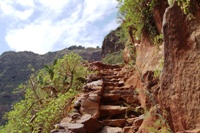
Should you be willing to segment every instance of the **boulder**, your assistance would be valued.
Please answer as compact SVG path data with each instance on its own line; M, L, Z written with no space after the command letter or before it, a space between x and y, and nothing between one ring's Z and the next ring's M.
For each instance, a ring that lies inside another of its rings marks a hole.
M93 119L91 115L87 114L83 115L81 119L76 121L78 123L84 124L85 128L87 133L95 133L100 130L103 126L103 124L96 119Z
M94 93L90 93L88 99L88 100L98 103L100 103L100 96L99 98L98 94Z
M65 122L65 123L56 124L56 126L55 124L56 130L51 130L54 132L60 131L58 132L64 131L65 128L65 132L63 133L68 133L66 132L70 131L78 133L86 133L86 132L85 128L83 124L75 123L72 124L72 123Z
M67 123L65 122L70 123L72 120L72 118L67 116L68 117L63 118L60 123Z
M101 105L100 108L100 117L104 117L116 115L120 114L124 114L126 111L127 107L116 106L114 105Z
M140 115L139 117L134 118L133 125L135 128L139 128L141 126L144 119L144 115Z
M124 119L107 119L109 120L104 120L102 121L104 125L109 126L119 127L123 127L125 124L126 120Z
M119 100L121 96L119 95L121 94L114 94L104 93L102 96L101 100L104 102L115 102Z
M130 104L134 104L132 103L139 105L139 102L138 97L136 97L132 95L122 95L121 98L123 100L127 103Z
M92 115L93 118L98 118L99 116L99 104L97 100L97 102L93 102L95 101L94 98L92 102L90 99L92 98L87 98L89 99L86 99L82 101L80 110L81 114L88 114Z
M74 113L70 113L67 115L73 119L71 120L75 120L80 118L81 116L81 114L76 112L72 112Z
M91 87L95 86L102 86L103 82L101 79L100 80L94 81L86 84L86 86L93 88Z
M124 86L124 80L120 80L118 83L118 85L119 87Z
M102 130L97 133L123 133L123 132L122 128L116 127L104 126Z
M73 123L75 124L68 124L66 128L66 129L76 133L86 133L86 130L83 124Z
M127 126L129 127L124 127L123 129L123 133L135 133L135 130L134 126Z

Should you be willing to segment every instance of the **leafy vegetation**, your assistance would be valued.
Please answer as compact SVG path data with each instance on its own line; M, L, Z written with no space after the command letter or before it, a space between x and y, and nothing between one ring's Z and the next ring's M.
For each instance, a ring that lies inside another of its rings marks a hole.
M198 0L176 0L176 1L185 14L187 14L191 16L191 15L195 15L196 11L199 10L200 6L200 1Z
M142 35L146 34L147 35L148 35L152 42L157 45L161 43L163 39L163 35L158 32L155 23L153 15L153 11L155 6L159 6L159 4L157 0L117 0L118 2L118 9L119 7L118 16L118 17L120 24L121 22L122 32L117 34L121 38L121 40L125 40L129 39L132 43L134 43L141 40ZM190 1L192 0L168 0L169 5L172 5L175 1L178 4L185 14L189 15L190 17L196 13L196 11L200 9L200 1L196 0Z
M122 24L122 26L124 34L121 34L123 38L129 38L133 44L134 43L140 40L142 35L145 34L149 35L149 36L154 43L159 43L162 39L162 37L158 32L156 28L153 16L153 10L157 3L156 4L156 0L150 0L152 1L146 0L118 0L119 3L118 4L119 12L118 17Z
M32 74L29 79L26 83L19 86L18 91L25 91L25 98L19 102L13 105L13 109L4 116L8 121L6 125L0 128L0 133L8 133L6 132L15 133L15 132L22 133L32 132L35 133L39 132L46 133L50 131L55 123L56 123L69 112L70 108L70 104L72 103L74 97L77 93L83 84L86 76L90 73L87 68L83 66L83 60L79 55L72 53L66 55L61 59L54 61L53 65L49 66L45 66L45 68L41 70L37 73Z
M83 59L88 60L100 60L101 58L101 49L91 48L86 48L84 49L79 46L71 46L78 49L68 50L70 49L64 49L60 51L54 52L50 52L46 54L42 55L35 54L31 52L25 52L27 51L21 52L7 52L3 53L0 57L0 100L0 125L4 125L6 121L2 119L3 116L5 112L7 112L11 109L11 105L15 102L20 100L24 95L19 93L17 94L13 94L12 91L16 88L22 83L23 83L29 79L30 75L32 72L33 68L37 71L43 68L45 63L46 64L51 64L56 58L60 58L67 54L71 52L75 53L81 56ZM31 66L32 67L27 67L27 66Z
M120 50L120 51L112 53L105 55L107 56L103 58L102 61L103 63L108 64L123 64L124 63L123 60L123 50Z
M67 49L71 50L80 49L84 49L86 48L82 46L78 46L74 45L72 46L71 46Z
M154 78L159 78L162 72L164 65L164 58L163 58L159 60L159 64L155 71L154 72Z

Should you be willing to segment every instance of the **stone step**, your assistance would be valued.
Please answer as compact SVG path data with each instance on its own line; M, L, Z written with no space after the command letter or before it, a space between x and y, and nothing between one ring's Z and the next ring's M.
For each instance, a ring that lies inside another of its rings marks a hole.
M126 90L130 89L126 87L112 86L104 86L104 90L107 91L116 90L120 91L121 90Z
M123 78L125 76L121 75L110 75L108 76L104 76L105 79L112 79L115 78L113 79Z
M105 103L106 104L112 104L116 105L115 102L122 101L126 102L128 104L135 104L139 105L139 100L137 96L135 95L127 94L123 95L123 91L122 93L115 93L117 94L109 93L103 93L101 98L101 102ZM119 102L119 106L121 103L122 102Z
M110 70L103 70L105 71L100 71L100 73L103 77L105 75L106 76L115 74L114 73L114 71Z
M104 89L104 93L106 91L108 92L106 93L117 94L123 95L130 96L136 95L135 91L131 89L127 88L129 89L125 89L120 87L122 89L115 89L107 90L107 88Z
M122 67L122 66L115 64L110 65L113 66L110 68L115 69L119 69L117 68L121 69Z
M120 95L120 99L127 103L128 104L135 104L139 105L139 100L137 96L133 95Z
M101 98L101 102L114 102L119 101L120 97L121 97L120 94L112 94L104 93Z
M110 102L101 102L101 105L115 105L120 106L124 105L123 101L119 100L120 101Z
M87 78L87 82L90 82L100 80L102 79L102 76L92 75Z
M136 130L134 126L125 126L123 129L123 133L136 133Z
M121 79L118 83L119 88L120 87L124 86L124 81L122 80Z
M104 86L118 86L120 84L117 82L112 82L106 81L108 82L104 82Z
M101 79L99 80L98 80L90 82L87 83L86 86L102 86L103 84L103 80Z
M105 79L104 82L108 81L111 82L118 82L123 79L119 78L114 78L112 79Z
M64 129L63 132L71 132L82 133L86 133L86 130L83 124L77 123L63 123L59 124L56 124L55 127L59 129ZM56 131L51 131L51 133L57 133L62 131L57 130L59 131L54 130Z
M112 126L117 127L123 127L125 125L126 121L126 119L109 119L105 120L102 120L102 123L107 126L111 126L114 127Z
M121 80L117 82L109 81L104 81L104 86L113 86L120 87L124 86L124 82L125 81Z
M110 105L100 105L100 117L109 117L110 116L122 114L126 112L127 107L116 106Z
M123 128L117 127L104 126L98 133L124 133L122 129Z
M114 68L113 71L121 71L123 69L121 68Z
M119 71L113 71L115 72L112 74L117 75L119 74Z

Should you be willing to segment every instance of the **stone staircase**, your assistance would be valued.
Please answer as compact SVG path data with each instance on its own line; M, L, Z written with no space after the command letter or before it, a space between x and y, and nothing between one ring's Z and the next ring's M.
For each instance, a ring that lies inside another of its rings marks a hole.
M76 97L76 101L74 103L74 110L59 123L54 126L58 129L52 130L52 133L132 133L136 132L144 119L143 110L140 106L137 93L132 86L126 86L126 81L124 73L122 71L122 67L115 65L106 65L99 62L95 62L90 64L90 68L99 72L95 75L91 75L88 79L88 83L84 87L82 92Z

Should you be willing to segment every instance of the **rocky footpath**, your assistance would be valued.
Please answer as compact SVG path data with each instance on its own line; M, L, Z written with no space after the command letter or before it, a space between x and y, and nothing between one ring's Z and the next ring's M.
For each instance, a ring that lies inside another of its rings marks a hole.
M117 65L106 65L99 62L95 62L90 64L90 68L97 71L97 74L89 76L87 84L83 87L83 91L77 96L73 106L74 109L66 117L62 119L60 123L55 125L55 129L51 131L54 133L113 133L133 133L137 131L141 125L143 121L144 117L144 109L140 106L140 102L138 98L138 93L133 86L126 84L128 73L125 73L122 67Z

